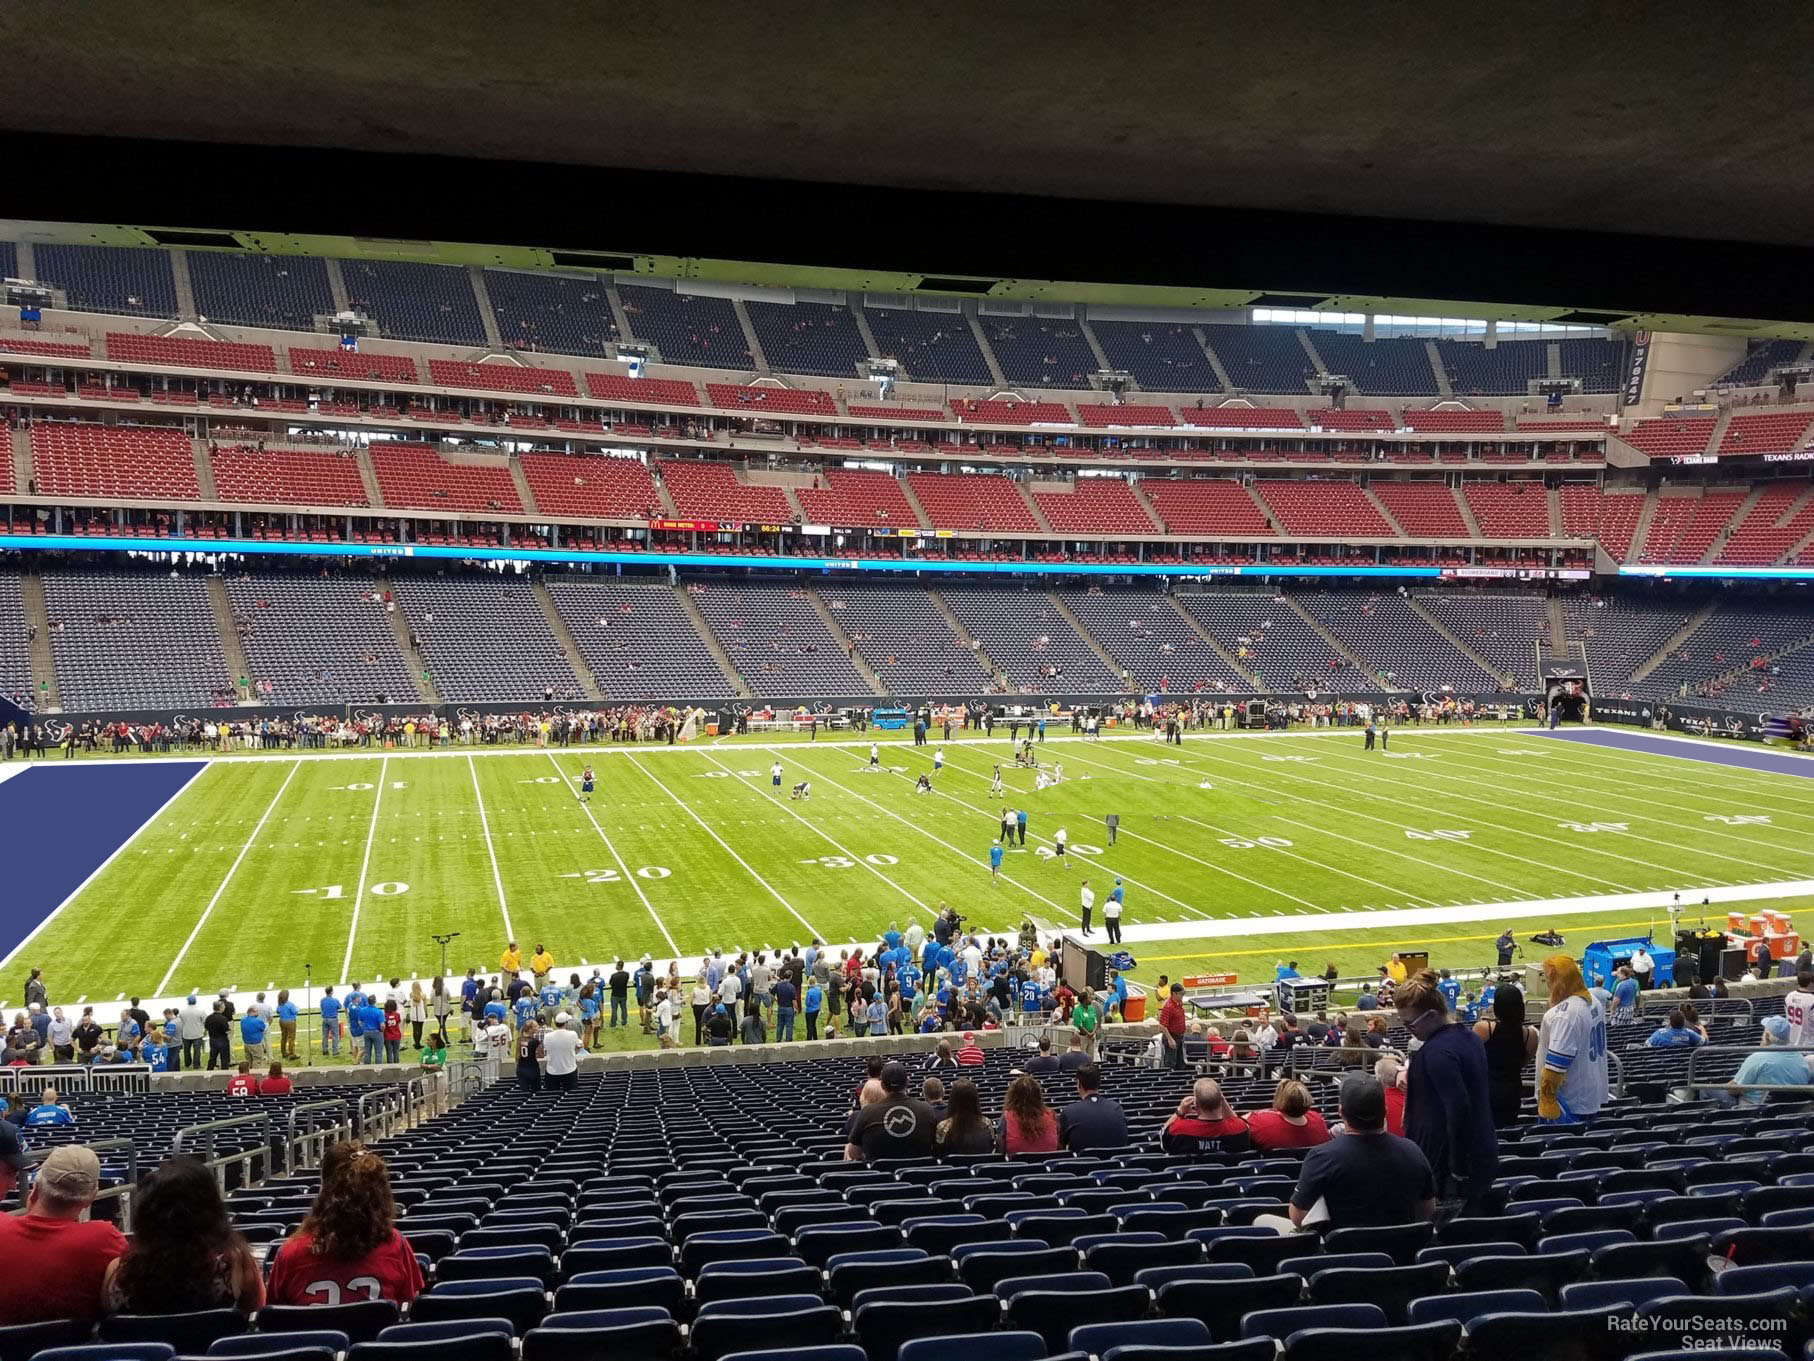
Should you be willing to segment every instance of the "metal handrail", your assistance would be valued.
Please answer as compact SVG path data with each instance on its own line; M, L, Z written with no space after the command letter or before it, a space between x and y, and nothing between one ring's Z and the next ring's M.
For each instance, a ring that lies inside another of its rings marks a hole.
M94 1090L90 1065L72 1064L55 1064L13 1068L0 1068L0 1092L9 1093L23 1092L47 1086L54 1086L61 1092L71 1093L88 1092Z
M193 1137L198 1137L205 1147L200 1156L205 1165L215 1172L217 1180L225 1191L227 1167L242 1165L242 1184L250 1184L258 1180L256 1160L263 1158L268 1163L271 1152L271 1120L268 1112L259 1112L242 1116L207 1122L179 1130L172 1141L172 1155L188 1152L185 1145ZM260 1131L259 1144L254 1148L216 1156L216 1142L221 1131L255 1125Z
M406 1088L386 1086L363 1094L357 1099L355 1128L358 1138L368 1141L384 1138L401 1131L407 1124L408 1101Z
M1686 1001L1691 1001L1703 1020L1711 1019L1719 1015L1723 1005L1735 1010L1741 1009L1747 1019L1755 1016L1755 1003L1752 998L1744 996L1711 997L1702 999L1689 999L1685 995L1668 998L1658 998L1653 994L1640 994L1638 1001L1631 1014L1635 1017L1644 1014L1647 1000L1656 1004L1653 1010L1665 1012L1678 1008Z
M85 1147L94 1152L100 1161L104 1153L122 1150L126 1153L127 1179L119 1185L103 1187L95 1197L96 1201L118 1198L121 1202L120 1225L122 1231L130 1231L131 1197L137 1191L139 1162L137 1144L129 1138L117 1137L87 1141L76 1145L54 1145L25 1153L26 1165L28 1169L42 1163L56 1147Z
M1737 1084L1734 1077L1701 1081L1696 1079L1695 1070L1700 1057L1707 1054L1742 1054L1747 1056L1763 1051L1757 1046L1733 1045L1702 1045L1690 1049L1685 1079L1679 1082L1671 1081L1670 1086L1690 1091L1735 1088L1746 1091L1790 1091L1814 1095L1814 1075L1807 1084ZM1798 1045L1772 1045L1768 1048L1773 1052L1814 1055L1814 1046Z
M350 1137L353 1129L352 1116L345 1098L332 1098L296 1105L290 1109L283 1143L285 1170L291 1174L302 1168L318 1165L328 1144L338 1137ZM330 1113L338 1114L339 1119L324 1121L316 1117Z

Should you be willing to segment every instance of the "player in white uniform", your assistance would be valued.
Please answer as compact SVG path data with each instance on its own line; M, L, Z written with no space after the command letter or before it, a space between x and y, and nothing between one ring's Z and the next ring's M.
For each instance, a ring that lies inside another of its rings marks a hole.
M1543 961L1543 974L1550 988L1550 1004L1541 1021L1536 1059L1536 1091L1540 1118L1551 1120L1590 1120L1599 1113L1608 1096L1607 1030L1604 1009L1587 991L1574 958L1558 953Z
M877 744L872 742L869 752L869 769L874 770L879 770L879 748Z
M771 786L777 790L781 788L783 779L783 766L777 759L771 766Z
M996 763L993 767L991 787L991 794L999 797L1003 795L1003 783L1000 765Z
M1060 827L1055 834L1054 843L1055 860L1059 863L1065 863L1066 859L1067 843L1068 834L1065 828Z
M1797 988L1786 995L1784 1000L1785 1014L1791 1028L1788 1043L1794 1046L1808 1046L1814 1042L1814 993L1803 991L1799 975Z
M933 772L937 773L942 770L944 762L944 749L942 743L935 748L933 760Z

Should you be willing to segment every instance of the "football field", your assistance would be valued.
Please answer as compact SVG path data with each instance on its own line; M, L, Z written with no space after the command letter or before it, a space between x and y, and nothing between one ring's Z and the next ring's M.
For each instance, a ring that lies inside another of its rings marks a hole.
M1428 942L1436 965L1482 965L1503 923L1524 937L1552 922L1576 945L1601 935L1667 928L1666 902L1679 891L1692 921L1700 903L1764 902L1791 911L1814 894L1814 785L1795 776L1692 758L1712 746L1642 750L1575 743L1522 729L1398 729L1384 751L1364 751L1359 732L1191 736L1181 748L1124 736L1093 743L1056 735L1037 750L1043 770L1062 767L1062 781L1037 791L1033 771L1014 767L1005 735L946 743L931 794L914 791L941 746L880 733L881 765L870 770L868 740L723 740L687 747L457 749L431 753L264 754L194 762L88 761L13 774L0 791L79 828L127 788L128 772L165 771L140 797L152 805L103 840L77 888L42 901L14 892L0 1001L11 1006L27 967L42 967L56 1001L287 987L436 974L443 958L433 934L456 932L447 966L494 970L505 940L549 947L562 971L649 953L656 961L808 941L866 942L949 901L978 927L1006 934L1028 917L1046 926L1075 926L1082 878L1102 901L1119 875L1136 978L1220 968L1267 979L1276 958L1367 973L1391 948ZM1026 839L1006 850L999 881L988 870L1003 805L1029 812ZM589 760L599 776L591 801L581 798L576 777ZM19 844L16 817L12 854L59 851ZM799 780L811 780L810 800L788 797ZM1051 853L1062 828L1071 854ZM998 761L1005 794L990 791Z

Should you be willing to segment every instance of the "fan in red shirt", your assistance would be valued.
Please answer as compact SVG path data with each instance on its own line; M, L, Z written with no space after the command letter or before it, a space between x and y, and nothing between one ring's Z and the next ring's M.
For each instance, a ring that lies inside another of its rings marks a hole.
M242 1061L238 1066L238 1071L229 1081L224 1093L232 1096L257 1096L260 1091L259 1080L250 1075L250 1064Z
M955 1056L955 1060L959 1065L970 1066L985 1064L985 1056L981 1048L977 1045L974 1032L965 1031L962 1036L962 1043Z
M355 1141L330 1145L321 1163L321 1189L300 1228L277 1252L268 1284L268 1303L275 1305L335 1305L383 1298L406 1304L422 1292L424 1281L414 1252L394 1226L396 1214L385 1161Z
M1187 1027L1187 1021L1184 1004L1184 990L1181 984L1173 983L1170 988L1167 999L1159 1010L1158 1023L1166 1039L1165 1052L1166 1065L1174 1069L1183 1067L1183 1042Z
M1172 1156L1190 1158L1222 1154L1240 1154L1250 1151L1252 1144L1247 1124L1229 1106L1216 1080L1200 1077L1193 1086L1191 1095L1186 1097L1161 1131L1161 1149Z
M81 1219L98 1193L100 1169L96 1155L87 1147L65 1146L54 1149L37 1169L23 1216L0 1215L0 1259L15 1268L0 1273L0 1322L11 1325L59 1319L92 1320L101 1313L103 1283L109 1266L126 1251L127 1241L111 1223Z
M1253 1150L1263 1153L1281 1149L1309 1147L1326 1142L1330 1137L1324 1118L1314 1107L1307 1089L1297 1079L1285 1078L1279 1083L1270 1109L1253 1112L1246 1118Z
M1383 1056L1376 1062L1375 1075L1382 1084L1386 1102L1386 1127L1388 1132L1403 1137L1406 1091L1400 1080L1403 1070L1399 1060L1390 1056Z
M265 1096L288 1095L294 1090L292 1080L284 1073L281 1062L273 1061L270 1065L267 1076L259 1081L257 1089L259 1095Z

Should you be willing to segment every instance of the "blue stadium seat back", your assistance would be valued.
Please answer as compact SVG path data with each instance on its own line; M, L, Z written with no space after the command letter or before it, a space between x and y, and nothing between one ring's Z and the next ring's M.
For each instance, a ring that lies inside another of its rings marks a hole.
M742 1348L752 1335L783 1337L800 1346L820 1346L840 1342L843 1330L843 1315L836 1307L815 1301L813 1306L766 1314L736 1313L701 1314L694 1323L690 1336L691 1350L700 1361L715 1361Z
M1111 1240L1095 1243L1082 1250L1082 1261L1085 1269L1102 1271L1116 1285L1134 1284L1141 1271L1157 1267L1195 1265L1205 1262L1202 1244L1189 1240L1173 1241L1128 1242ZM1132 1235L1121 1235L1125 1239Z
M695 1279L694 1297L698 1304L766 1295L817 1294L821 1284L820 1275L815 1269L796 1259L753 1259L748 1262L718 1262L704 1267ZM759 1266L754 1270L738 1270L747 1266Z
M1638 1242L1637 1235L1631 1229L1603 1229L1546 1235L1538 1243L1536 1251L1538 1255L1548 1255L1586 1250L1590 1254L1603 1248Z
M721 1206L710 1210L681 1214L669 1220L669 1236L679 1245L696 1234L743 1229L767 1230L769 1226L768 1218L757 1209L728 1209Z
M1296 1275L1278 1274L1270 1276L1225 1280L1185 1280L1168 1283L1158 1290L1156 1300L1158 1311L1164 1317L1189 1317L1203 1321L1217 1341L1232 1341L1241 1339L1240 1320L1245 1314L1259 1310L1288 1308L1300 1302L1304 1287L1303 1279Z
M1270 1337L1282 1341L1290 1335L1308 1328L1353 1329L1384 1329L1387 1325L1386 1313L1377 1306L1364 1303L1350 1303L1335 1305L1299 1305L1250 1311L1241 1317L1239 1326L1242 1338Z
M1427 1222L1392 1225L1340 1228L1330 1231L1323 1240L1325 1250L1333 1255L1360 1252L1381 1252L1389 1256L1396 1265L1407 1266L1415 1263L1417 1251L1433 1242L1434 1226Z
M1168 1284L1179 1281L1223 1281L1253 1279L1255 1274L1252 1268L1243 1263L1218 1263L1199 1262L1180 1266L1165 1266L1144 1268L1135 1274L1134 1282L1156 1292Z
M1478 1243L1514 1242L1523 1244L1527 1249L1533 1247L1542 1234L1542 1217L1534 1212L1518 1211L1501 1216L1483 1217L1462 1217L1447 1222L1436 1231L1435 1242L1440 1245Z
M99 1330L101 1341L112 1343L147 1341L168 1343L183 1354L204 1353L218 1339L246 1331L248 1324L247 1316L231 1308L158 1315L119 1314L103 1318Z
M43 1322L0 1326L0 1361L29 1361L39 1352L50 1348L82 1345L91 1338L94 1330L92 1322L72 1320L48 1320Z
M37 1357L48 1358L52 1361L172 1361L176 1351L170 1344L157 1342L135 1342L131 1343L97 1343L50 1348L36 1353Z
M967 1217L945 1217L909 1222L904 1228L904 1240L910 1246L934 1255L945 1255L965 1244L1004 1243L1010 1240L1014 1229L1003 1220L987 1220L972 1222Z
M1043 1338L1036 1332L1008 1330L965 1334L941 1333L905 1341L900 1345L897 1361L973 1361L976 1356L986 1356L991 1361L1041 1361L1049 1355Z
M1389 1357L1397 1361L1451 1361L1460 1345L1461 1326L1452 1322L1436 1322L1427 1324L1360 1330L1337 1326L1312 1326L1285 1337L1283 1361L1351 1361L1360 1356Z
M650 1266L580 1272L555 1290L556 1311L646 1306L666 1308L678 1318L686 1295L685 1281L671 1266Z
M1115 1347L1101 1354L1100 1361L1273 1361L1276 1354L1276 1344L1271 1337L1193 1346L1167 1346L1137 1344Z
M1009 1297L1005 1318L1010 1326L1039 1332L1054 1352L1061 1350L1070 1330L1085 1324L1127 1321L1143 1317L1151 1306L1151 1294L1143 1287L1131 1286L1061 1291L1023 1290Z
M1119 1215L1124 1228L1129 1231L1155 1230L1169 1240L1184 1239L1192 1229L1216 1227L1225 1221L1221 1209L1200 1208L1169 1209L1144 1206L1127 1209Z
M720 1361L867 1361L861 1348L850 1344L831 1344L811 1347L791 1347L780 1350L734 1352L723 1357Z
M292 1348L323 1350L335 1354L346 1350L352 1343L346 1332L330 1329L288 1332L276 1335L256 1333L220 1339L209 1348L207 1355L211 1357L243 1358L268 1356L278 1351Z
M637 1239L649 1237L667 1237L667 1222L655 1215L632 1215L595 1219L583 1219L572 1226L568 1233L568 1243L573 1244Z
M1205 1244L1208 1260L1241 1262L1249 1266L1258 1274L1276 1274L1282 1261L1314 1253L1316 1246L1311 1235L1284 1235L1267 1231L1265 1237L1226 1237L1213 1239Z
M1776 1262L1747 1266L1734 1266L1713 1275L1713 1293L1720 1296L1764 1293L1787 1287L1802 1291L1814 1286L1814 1261L1798 1262Z
M458 1234L451 1229L426 1229L410 1227L407 1221L399 1221L400 1230L410 1248L419 1255L426 1257L432 1262L454 1251L457 1245Z
M835 1254L826 1261L824 1269L829 1273L835 1273L842 1269L860 1267L908 1266L913 1263L929 1260L930 1255L918 1249L901 1247L896 1248Z
M516 1247L525 1246L542 1246L553 1252L559 1252L566 1244L566 1231L556 1226L545 1224L518 1224L492 1228L482 1223L479 1227L462 1234L459 1247L463 1250L500 1246Z
M780 1207L773 1214L773 1224L776 1231L789 1236L796 1235L808 1228L844 1224L867 1227L875 1223L859 1209L840 1201L834 1203L800 1204Z
M1411 1301L1407 1315L1412 1325L1443 1321L1459 1322L1466 1330L1475 1319L1488 1314L1505 1313L1543 1312L1547 1303L1539 1292L1526 1289L1439 1293L1423 1296Z
M1784 1208L1762 1212L1754 1221L1761 1227L1766 1228L1803 1228L1814 1225L1814 1205L1791 1208Z
M894 1248L904 1245L900 1231L881 1225L873 1225L864 1228L827 1227L803 1229L794 1239L795 1252L806 1261L822 1268L832 1255L845 1252ZM703 1240L695 1239L687 1245L690 1251Z
M961 1265L964 1260L975 1253L987 1253L997 1256L1013 1254L1037 1254L1053 1250L1050 1245L1034 1239L1011 1238L1003 1241L959 1245L949 1254L954 1262Z
M1608 1230L1622 1230L1635 1231L1643 1220L1644 1206L1640 1203L1627 1202L1613 1205L1601 1204L1578 1207L1566 1207L1550 1211L1542 1216L1544 1236Z
M1111 1288L1111 1283L1105 1273L1071 1270L1039 1275L1018 1275L1000 1279L995 1282L992 1292L999 1300L1010 1301L1017 1295L1024 1292L1057 1293L1061 1292L1105 1290Z
M1072 1240L1069 1246L1081 1255L1086 1254L1093 1248L1101 1244L1136 1245L1163 1243L1167 1241L1165 1235L1153 1230L1129 1231L1124 1226L1112 1232L1082 1235Z
M977 1293L996 1293L1000 1282L1020 1277L1034 1277L1055 1275L1076 1270L1077 1255L1068 1248L1045 1246L1037 1242L975 1245L972 1251L957 1250L953 1255L958 1276ZM999 1247L1002 1251L987 1251Z
M862 1304L851 1313L851 1331L871 1361L894 1361L901 1346L912 1340L962 1333L983 1333L1000 1323L1002 1305L992 1296L967 1295L934 1303L883 1301Z
M1278 1269L1281 1274L1294 1274L1307 1279L1319 1272L1342 1269L1376 1269L1393 1267L1396 1263L1384 1252L1347 1252L1349 1253L1313 1255L1286 1259L1280 1263Z
M882 1284L869 1286L857 1292L846 1307L853 1313L867 1304L879 1303L921 1304L927 1306L937 1306L946 1301L972 1298L975 1292L959 1281L945 1281L936 1283L914 1284Z
M1452 1267L1457 1287L1462 1290L1524 1288L1539 1290L1547 1299L1554 1300L1561 1284L1586 1277L1590 1257L1586 1250L1539 1255L1475 1258Z
M514 1361L516 1351L511 1333L488 1331L469 1333L448 1338L419 1340L382 1338L371 1342L356 1343L346 1354L345 1361Z
M1716 1218L1679 1220L1652 1225L1652 1240L1703 1238L1710 1242L1713 1237L1731 1230L1748 1227L1744 1221L1734 1216L1721 1216Z
M1475 1243L1434 1244L1418 1251L1416 1262L1441 1261L1453 1266L1458 1263L1480 1257L1527 1255L1524 1244L1514 1242L1481 1242Z
M675 1256L672 1247L665 1238L657 1236L642 1236L600 1241L581 1241L573 1243L560 1256L561 1277L570 1280L580 1274L592 1271L672 1265Z
M1475 1361L1528 1361L1538 1356L1559 1361L1614 1361L1623 1355L1634 1333L1617 1331L1611 1319L1628 1319L1633 1311L1617 1308L1608 1310L1494 1312L1476 1316L1467 1323L1468 1354Z
M1208 1345L1212 1340L1209 1330L1201 1321L1193 1319L1162 1318L1083 1325L1072 1330L1066 1344L1067 1349L1100 1356L1116 1346L1161 1346L1190 1347Z
M384 1329L398 1324L401 1315L398 1303L388 1300L358 1300L334 1305L292 1306L266 1306L257 1313L254 1322L259 1334L269 1334L299 1330L315 1331L330 1330L345 1334L351 1343L376 1339Z
M441 1259L436 1265L435 1277L438 1283L469 1280L493 1280L511 1278L533 1278L545 1286L552 1284L558 1274L555 1258L546 1247L511 1247L462 1249Z
M289 1344L285 1342L272 1342L266 1350L246 1354L242 1361L336 1361L341 1352L327 1345ZM207 1356L217 1355L210 1350Z
M536 1326L546 1312L546 1298L540 1281L529 1278L513 1278L504 1280L479 1280L438 1283L414 1302L411 1309L411 1321L431 1322L457 1318L500 1317L509 1319L518 1334Z
M1600 1279L1619 1279L1651 1276L1680 1278L1692 1289L1700 1288L1707 1275L1708 1240L1701 1236L1614 1244L1597 1250L1592 1255L1593 1274Z
M1592 1280L1565 1284L1560 1291L1560 1307L1564 1310L1598 1310L1620 1308L1634 1310L1641 1305L1664 1297L1690 1293L1686 1284L1679 1279L1659 1276L1632 1278Z
M680 1339L679 1326L671 1319L652 1319L611 1326L539 1327L530 1330L524 1335L519 1355L522 1361L564 1361L576 1355L609 1356L615 1361L666 1361L677 1349Z
M1231 1226L1252 1226L1259 1217L1266 1215L1283 1217L1287 1215L1289 1207L1285 1199L1276 1200L1257 1197L1251 1197L1232 1202L1221 1202L1209 1207L1222 1209L1225 1223Z
M492 1334L501 1335L507 1339L512 1336L512 1325L509 1319L501 1317L476 1317L472 1318L400 1324L384 1329L376 1340L385 1343L408 1342L441 1342Z
M651 1323L673 1322L673 1316L666 1310L651 1305L616 1309L553 1312L544 1317L542 1327L549 1329L571 1330L618 1327Z
M697 1311L696 1322L709 1317L717 1318L726 1316L751 1317L773 1314L786 1314L815 1307L824 1302L816 1294L798 1293L763 1297L724 1299L700 1305Z

